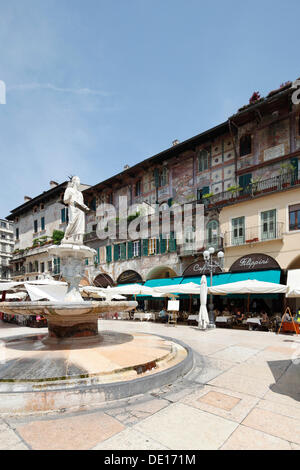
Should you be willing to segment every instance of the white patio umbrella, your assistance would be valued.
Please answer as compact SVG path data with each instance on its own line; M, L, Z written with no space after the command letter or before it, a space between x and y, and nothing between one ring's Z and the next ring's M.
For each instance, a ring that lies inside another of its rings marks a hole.
M240 294L258 294L281 293L286 293L288 289L286 285L254 280L250 280L241 281L210 287L209 286L208 292L215 295Z
M104 289L103 288L104 294L105 293L111 297L113 295L111 294L130 295L141 295L150 296L154 293L152 288L138 284L129 284L127 285L122 285L114 287L108 287Z
M205 330L207 327L209 323L209 319L206 304L207 306L207 292L208 294L207 280L205 275L203 275L201 279L200 290L200 307L198 325L199 329Z
M189 294L200 294L200 285L190 282L191 283L182 284L178 284L163 286L158 286L152 289L158 293Z
M83 296L89 296L97 298L107 298L107 295L104 288L102 288L94 286L84 286L80 288L80 291ZM112 299L115 300L122 300L126 299L126 297L119 294L112 294L114 295L112 297L108 296Z

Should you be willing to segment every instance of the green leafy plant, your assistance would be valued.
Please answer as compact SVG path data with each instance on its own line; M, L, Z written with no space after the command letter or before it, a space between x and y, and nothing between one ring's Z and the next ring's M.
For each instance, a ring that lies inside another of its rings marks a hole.
M231 187L227 188L227 192L232 192L230 193L235 194L243 190L244 189L240 186L238 185L236 186L232 185L234 186L229 186Z
M202 198L203 199L207 199L215 195L213 194L215 193L207 193L203 195Z
M64 237L64 232L59 230L54 230L52 236L53 242L54 244L59 245Z

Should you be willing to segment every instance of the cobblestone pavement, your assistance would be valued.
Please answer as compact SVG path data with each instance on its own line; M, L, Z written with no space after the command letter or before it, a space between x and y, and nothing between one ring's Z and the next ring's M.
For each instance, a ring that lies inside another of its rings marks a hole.
M300 449L300 337L261 332L220 329L203 332L192 326L173 326L143 322L100 321L100 329L124 332L142 332L158 334L182 340L194 350L195 363L191 372L175 383L129 399L107 403L100 408L68 413L6 417L0 418L0 449L61 449L148 450L253 449ZM0 337L25 333L29 334L36 330L0 323Z

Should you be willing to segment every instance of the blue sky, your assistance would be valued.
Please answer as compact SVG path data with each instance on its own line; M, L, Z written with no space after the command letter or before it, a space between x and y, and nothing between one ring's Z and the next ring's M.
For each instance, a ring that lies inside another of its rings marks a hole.
M184 140L222 122L248 101L253 92L259 90L262 96L282 83L300 76L299 58L300 44L299 28L300 0L272 1L266 0L243 2L234 0L209 2L200 0L17 0L0 1L0 79L5 81L7 88L7 105L0 105L0 126L1 184L0 217L6 217L11 210L22 203L25 194L32 197L49 188L49 180L63 181L71 174L78 174L84 183L94 184L122 170L125 164L132 165L169 147L174 139Z

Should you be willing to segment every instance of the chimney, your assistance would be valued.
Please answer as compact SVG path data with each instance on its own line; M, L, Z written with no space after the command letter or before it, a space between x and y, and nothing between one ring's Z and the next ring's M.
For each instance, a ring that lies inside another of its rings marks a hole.
M24 198L24 202L27 202L31 200L32 198L28 196L25 195Z
M172 146L175 146L179 144L180 143L178 139L176 139L172 142Z
M52 188L56 188L54 187L58 186L58 183L54 181L50 181L50 187Z
M130 168L130 165L126 164L125 166L124 164L124 170L126 170Z

